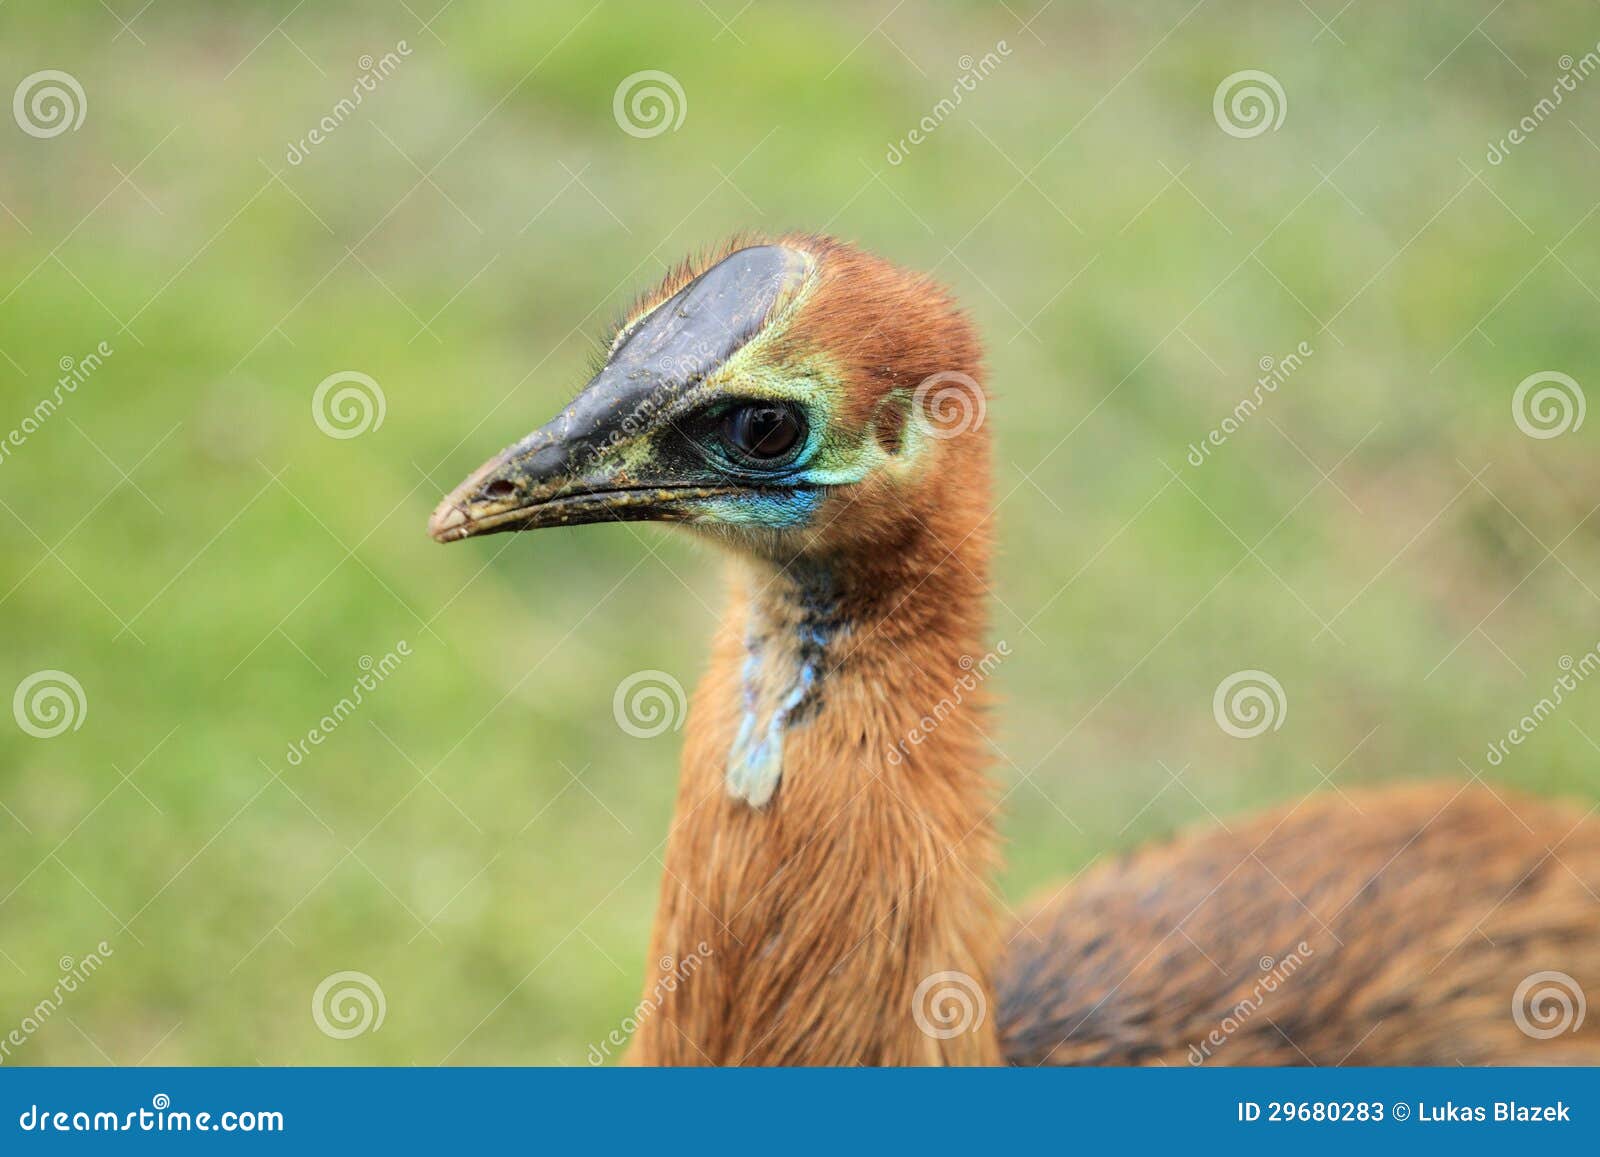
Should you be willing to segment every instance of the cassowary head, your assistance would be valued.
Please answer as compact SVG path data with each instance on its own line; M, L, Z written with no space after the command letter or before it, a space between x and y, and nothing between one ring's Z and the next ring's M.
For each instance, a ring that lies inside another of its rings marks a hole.
M772 242L733 241L702 260L686 262L638 302L616 329L597 374L563 412L480 467L437 507L429 531L441 543L496 532L610 521L656 520L689 524L766 557L853 553L881 547L896 526L922 518L983 450L974 434L983 416L978 345L969 324L940 287L841 242L814 236L787 236Z

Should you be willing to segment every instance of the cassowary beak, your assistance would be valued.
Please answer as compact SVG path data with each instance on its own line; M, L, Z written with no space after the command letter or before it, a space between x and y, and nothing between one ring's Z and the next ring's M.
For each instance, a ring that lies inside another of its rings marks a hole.
M480 467L444 499L431 516L428 533L440 543L496 532L611 521L687 521L701 516L705 500L738 492L739 485L671 444L674 422L701 382L757 332L782 294L796 289L810 270L809 257L786 246L759 246L738 251L712 267L630 327L602 369L562 414Z
M685 484L664 479L631 481L624 470L617 469L609 454L599 452L586 440L565 440L551 432L549 425L483 465L441 502L429 519L429 534L441 543L492 533L613 521L676 521L691 518L693 502L732 491L725 485ZM564 423L566 415L551 425Z

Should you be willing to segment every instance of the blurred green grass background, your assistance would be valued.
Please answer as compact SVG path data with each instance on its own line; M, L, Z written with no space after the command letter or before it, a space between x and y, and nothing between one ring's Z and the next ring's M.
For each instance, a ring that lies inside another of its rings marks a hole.
M1578 2L1518 10L1444 4L749 4L194 4L74 6L16 0L0 9L0 90L45 67L70 71L88 95L82 128L42 140L0 124L0 435L52 392L60 363L108 343L114 353L0 468L0 616L7 691L41 668L70 671L88 700L81 727L48 741L0 727L0 1033L52 991L61 958L112 946L103 969L9 1059L10 1063L579 1063L635 1003L676 779L677 737L635 740L613 723L613 689L640 668L695 680L721 597L718 559L679 533L625 526L435 547L422 530L437 497L489 454L548 418L582 382L594 337L631 295L684 253L740 228L829 230L952 283L989 339L999 536L993 634L1008 641L994 739L1010 865L997 887L1008 905L1112 850L1321 787L1476 774L1532 792L1600 799L1592 687L1496 769L1483 754L1600 635L1596 421L1549 441L1526 437L1511 420L1511 392L1528 374L1555 369L1594 384L1600 261L1600 81L1586 81L1499 166L1484 155L1600 37L1600 9ZM1270 670L1288 695L1283 728L1248 743L1221 733L1212 716L1213 688L1243 667ZM373 975L388 1000L382 1030L334 1041L312 1024L310 994L342 968ZM372 375L388 403L382 426L347 441L325 437L311 418L312 390L342 369ZM671 73L687 99L682 127L646 140L621 132L611 104L621 78L647 68ZM1268 70L1288 97L1280 129L1237 140L1213 120L1213 90L1238 69ZM1251 391L1261 360L1306 341L1315 353L1201 468L1185 455ZM292 766L288 747L402 639L414 653L326 743ZM402 39L411 53L302 164L285 153ZM901 164L885 154L1000 41L1010 53Z

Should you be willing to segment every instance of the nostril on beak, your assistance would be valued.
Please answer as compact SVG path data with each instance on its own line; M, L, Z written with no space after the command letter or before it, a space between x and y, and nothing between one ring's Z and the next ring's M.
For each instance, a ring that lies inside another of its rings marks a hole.
M508 500L515 497L519 491L515 483L505 479L495 479L484 486L480 492L481 498L487 501L499 502Z

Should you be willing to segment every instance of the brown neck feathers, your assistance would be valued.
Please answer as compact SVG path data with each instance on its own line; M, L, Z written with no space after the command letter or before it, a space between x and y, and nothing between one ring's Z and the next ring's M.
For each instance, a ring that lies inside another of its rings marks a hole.
M986 448L976 436L945 452L962 467L926 480L916 500L894 524L896 540L863 557L796 560L786 566L739 559L708 671L693 699L639 1027L629 1060L648 1064L998 1064L991 979L1000 943L988 887L995 856L983 721L983 682L998 657L982 643L988 555ZM780 777L766 802L757 807L729 763L770 771L762 742L779 744Z

